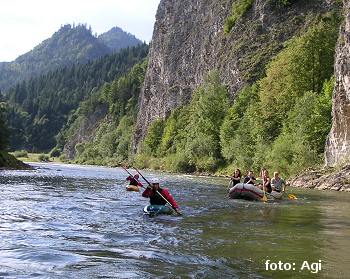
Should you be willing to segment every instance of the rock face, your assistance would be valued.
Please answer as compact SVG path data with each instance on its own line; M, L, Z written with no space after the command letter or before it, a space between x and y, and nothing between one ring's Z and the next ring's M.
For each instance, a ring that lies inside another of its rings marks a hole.
M349 162L350 150L350 1L344 1L345 21L341 29L337 47L335 69L336 83L333 95L333 121L332 128L327 140L325 156L326 165L331 166L340 165Z
M227 85L232 99L238 91L247 83L257 80L263 73L267 62L283 47L283 43L299 32L306 29L308 25L317 15L332 10L335 1L321 0L294 0L292 5L284 6L277 0L255 0L252 7L236 24L228 35L223 32L226 18L231 14L232 4L238 0L184 0L180 1L170 0L162 0L158 8L149 57L149 63L143 89L139 101L140 106L133 145L133 152L137 151L138 145L145 135L149 124L158 118L164 118L169 115L172 110L187 103L191 100L193 90L202 83L209 71L214 69L218 70L223 82Z

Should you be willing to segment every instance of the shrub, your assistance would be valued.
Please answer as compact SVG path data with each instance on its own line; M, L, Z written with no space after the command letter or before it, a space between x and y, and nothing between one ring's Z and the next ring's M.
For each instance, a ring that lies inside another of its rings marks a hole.
M50 153L50 157L59 157L61 154L61 150L57 147L56 147L52 149Z
M15 151L14 154L15 157L18 158L22 157L22 158L26 157L24 158L28 158L28 152L25 150L18 150L20 151Z
M41 162L48 162L49 160L49 156L46 154L41 154L38 156L38 160Z
M239 19L246 14L248 10L252 7L254 0L237 0L239 1L235 1L232 7L232 11L231 15L227 18L225 23L224 26L224 31L226 34L230 33L230 32L238 19Z
M187 157L184 152L179 152L179 153L168 155L165 160L165 164L167 169L174 172L181 172L190 173L195 171L195 166L191 163L190 163L188 158Z
M144 141L145 150L148 154L153 156L157 156L160 150L160 146L162 139L163 132L165 124L165 121L162 119L157 119L149 126L147 134Z

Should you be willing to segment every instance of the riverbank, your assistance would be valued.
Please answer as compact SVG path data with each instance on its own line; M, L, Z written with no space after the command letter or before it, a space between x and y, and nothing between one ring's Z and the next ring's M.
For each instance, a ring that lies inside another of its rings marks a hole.
M320 190L345 191L350 193L350 165L343 166L345 167L331 168L308 169L298 176L286 179L282 176L286 181L286 182L289 187L304 188ZM189 173L175 172L161 168L143 167L136 163L135 167L149 171L157 171L169 174L180 175L189 175L207 177L229 178L232 171L233 173L234 166L228 166L218 169L215 173L203 172L195 172ZM28 153L28 157L19 159L28 162L43 162L38 159L40 154ZM96 166L113 168L118 167L126 166L129 168L133 168L133 164L118 165L118 166L113 165L107 166L100 165L82 164L88 166ZM73 162L63 162L57 158L51 158L47 163L77 164Z
M15 158L14 156L4 151L0 151L0 169L32 169L32 167Z
M326 168L315 170L309 170L305 172L298 176L288 180L288 182L292 187L296 187L313 189L322 190L326 190L343 191L350 192L350 165L345 165L345 166L334 168Z

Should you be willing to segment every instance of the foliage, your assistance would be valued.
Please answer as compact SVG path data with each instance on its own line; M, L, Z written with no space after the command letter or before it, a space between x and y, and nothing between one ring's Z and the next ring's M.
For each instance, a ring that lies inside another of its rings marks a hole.
M160 120L153 122L149 129L146 137L144 141L144 148L143 153L150 156L166 156L165 164L171 169L177 171L192 171L195 169L199 171L214 171L222 160L220 149L220 131L218 128L222 123L228 108L228 93L226 87L221 84L219 76L217 72L213 71L207 77L204 84L196 89L194 93L193 98L189 105L177 110L173 111L166 121Z
M338 19L328 17L323 19L316 25L310 28L305 34L290 41L282 52L271 62L267 68L266 75L260 82L260 114L257 123L258 136L264 141L271 144L281 132L283 124L287 117L288 113L292 108L298 98L302 97L304 93L310 91L317 92L321 92L324 81L330 78L333 73L335 46L338 34Z
M320 22L311 27L302 35L293 39L287 43L285 49L278 54L267 67L266 77L257 82L258 86L244 88L239 94L233 105L229 110L222 125L220 137L222 154L229 164L238 166L242 169L258 169L263 166L279 170L285 175L289 175L297 173L303 169L320 163L324 152L325 140L331 126L331 112L332 102L331 97L334 85L333 70L335 47L338 31L339 19L333 16L321 18Z
M322 93L318 94L314 92L306 92L303 97L297 100L295 105L288 115L288 119L285 124L281 133L272 146L271 152L269 155L269 160L274 168L279 168L287 174L294 174L304 169L321 163L323 155L326 139L331 127L331 114L332 102L331 93L333 89L334 81L334 77L328 81L325 81L324 89Z
M148 128L147 134L144 140L144 150L146 154L156 156L158 155L159 151L160 144L162 140L162 137L164 128L164 124L165 124L163 119L158 119L153 122L152 123Z
M241 126L242 120L249 106L255 104L258 100L258 89L257 84L253 86L247 86L237 93L237 96L233 105L228 111L226 115L220 130L220 140L222 151L223 157L229 161L231 161L234 159L235 141L237 141L236 137L238 136L237 129ZM245 127L246 131L242 130L242 135L249 132L250 123Z
M17 158L24 157L28 158L28 152L25 150L19 150L17 151L16 151L12 154Z
M5 104L0 102L0 140L0 150L4 150L7 148L8 144L8 139L9 133L7 127L5 123L5 118L4 114L5 110ZM1 91L0 93L1 95Z
M224 27L224 31L226 34L230 33L230 32L238 19L239 19L246 14L248 10L252 7L254 0L236 0L238 1L234 1L231 14L226 20Z
M61 152L59 148L55 147L56 148L53 148L50 152L49 156L52 157L59 157L61 156Z
M290 5L292 0L279 0L279 3L285 6L286 6Z
M104 57L100 59L85 65L76 65L51 72L43 76L24 82L9 90L7 94L9 105L8 117L10 129L13 131L11 139L11 149L25 148L31 150L47 150L51 149L56 145L56 141L55 137L66 122L72 110L76 109L81 101L87 98L91 95L100 97L96 93L98 88L102 86L105 82L110 82L126 73L134 64L139 62L147 56L148 48L147 44L123 50L116 54ZM23 135L21 139L17 139L17 135ZM83 105L88 106L88 102Z
M77 127L89 120L89 116L101 106L105 106L108 108L104 118L99 125L94 134L92 140L78 143L75 147L76 151L76 156L75 161L81 163L107 165L115 166L127 161L130 155L130 151L134 125L136 118L136 109L138 97L143 83L147 67L147 59L136 65L126 74L116 79L109 85L96 92L90 98L83 102L69 125L69 129L62 132L63 142L69 141L73 137Z
M43 154L40 154L38 158L40 160L38 161L44 162L48 162L49 160L49 156L47 154L41 153Z

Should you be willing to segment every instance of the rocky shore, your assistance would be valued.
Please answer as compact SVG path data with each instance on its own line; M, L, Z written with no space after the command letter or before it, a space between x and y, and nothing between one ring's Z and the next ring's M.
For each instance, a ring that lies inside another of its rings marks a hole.
M318 170L310 170L296 177L292 178L288 180L288 184L293 187L311 188L321 190L328 190L343 191L350 192L350 165L346 165L340 168L326 168Z

